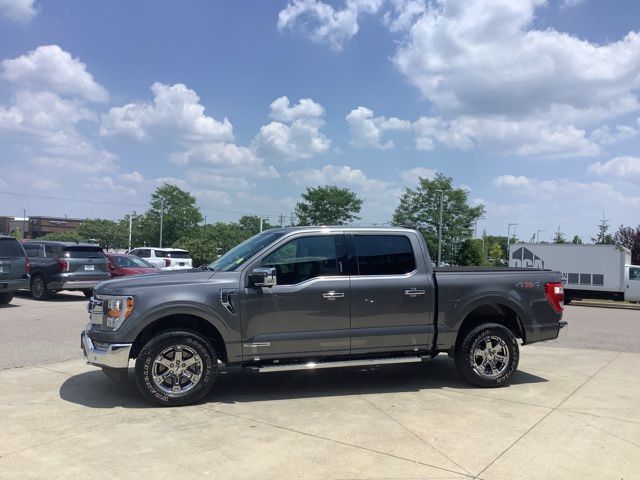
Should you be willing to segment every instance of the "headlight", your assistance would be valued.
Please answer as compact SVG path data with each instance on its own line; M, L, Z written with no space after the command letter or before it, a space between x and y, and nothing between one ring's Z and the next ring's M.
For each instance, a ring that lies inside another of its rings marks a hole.
M134 298L130 296L124 296L122 297L113 297L106 300L107 305L106 312L106 325L116 331L130 315L134 308Z

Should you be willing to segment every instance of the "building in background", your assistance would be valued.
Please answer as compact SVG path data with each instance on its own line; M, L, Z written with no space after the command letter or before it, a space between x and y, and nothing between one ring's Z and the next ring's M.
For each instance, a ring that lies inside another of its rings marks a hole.
M19 230L22 231L26 230L24 238L38 238L50 233L71 232L75 232L84 220L64 217L32 216L25 218L20 217L0 216L0 234L7 235Z

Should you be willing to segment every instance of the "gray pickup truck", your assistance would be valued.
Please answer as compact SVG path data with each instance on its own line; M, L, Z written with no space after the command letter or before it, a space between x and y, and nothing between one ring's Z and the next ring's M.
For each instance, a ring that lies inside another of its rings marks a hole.
M527 344L556 338L563 325L563 289L560 273L547 270L471 268L433 268L423 236L417 231L404 228L322 227L303 227L268 230L253 237L227 252L210 265L187 271L134 276L100 282L88 306L91 320L81 335L81 346L90 364L102 367L108 378L124 380L131 359L135 359L135 381L144 398L165 406L190 404L201 399L209 392L219 370L225 365L263 372L417 362L445 352L454 358L460 374L474 386L491 387L506 384L517 368L519 357L518 339Z

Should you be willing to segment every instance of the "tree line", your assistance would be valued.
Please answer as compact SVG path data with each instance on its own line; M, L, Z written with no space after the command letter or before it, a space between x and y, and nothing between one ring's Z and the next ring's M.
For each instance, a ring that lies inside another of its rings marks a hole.
M105 248L126 249L129 242L129 224L131 219L131 243L133 248L143 246L159 246L161 216L163 246L187 249L197 265L212 261L221 254L260 231L261 216L244 215L236 222L218 222L203 224L204 219L193 195L174 185L163 184L152 193L148 210L141 214L132 213L118 220L88 219L81 224L77 232L44 235L44 239L99 243ZM418 229L424 237L435 262L438 250L438 231L440 227L440 204L442 200L442 226L441 259L444 264L457 265L489 265L502 266L507 263L507 244L520 241L515 235L511 237L482 234L481 238L474 238L477 222L485 213L484 205L469 205L469 190L453 187L453 178L437 173L433 178L419 178L416 188L406 188L392 217L392 223ZM294 225L336 225L357 222L363 202L353 191L333 185L307 187L296 205ZM603 218L598 227L597 235L591 239L594 243L623 245L632 251L633 263L640 263L640 226L634 228L622 226L612 235L608 233L608 222ZM552 243L568 243L559 226ZM272 224L263 220L262 229L274 228ZM582 243L582 239L576 235L571 243Z

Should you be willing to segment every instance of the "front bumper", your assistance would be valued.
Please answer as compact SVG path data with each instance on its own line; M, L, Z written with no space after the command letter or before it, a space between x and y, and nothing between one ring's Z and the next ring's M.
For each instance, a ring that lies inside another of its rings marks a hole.
M105 279L95 280L69 281L59 282L51 282L46 286L50 289L54 290L71 290L90 289L94 288L97 284L104 280L108 280L110 278L103 278Z
M88 363L99 367L120 368L128 368L129 364L129 356L132 345L131 343L113 343L93 342L84 330L81 335L81 346Z

